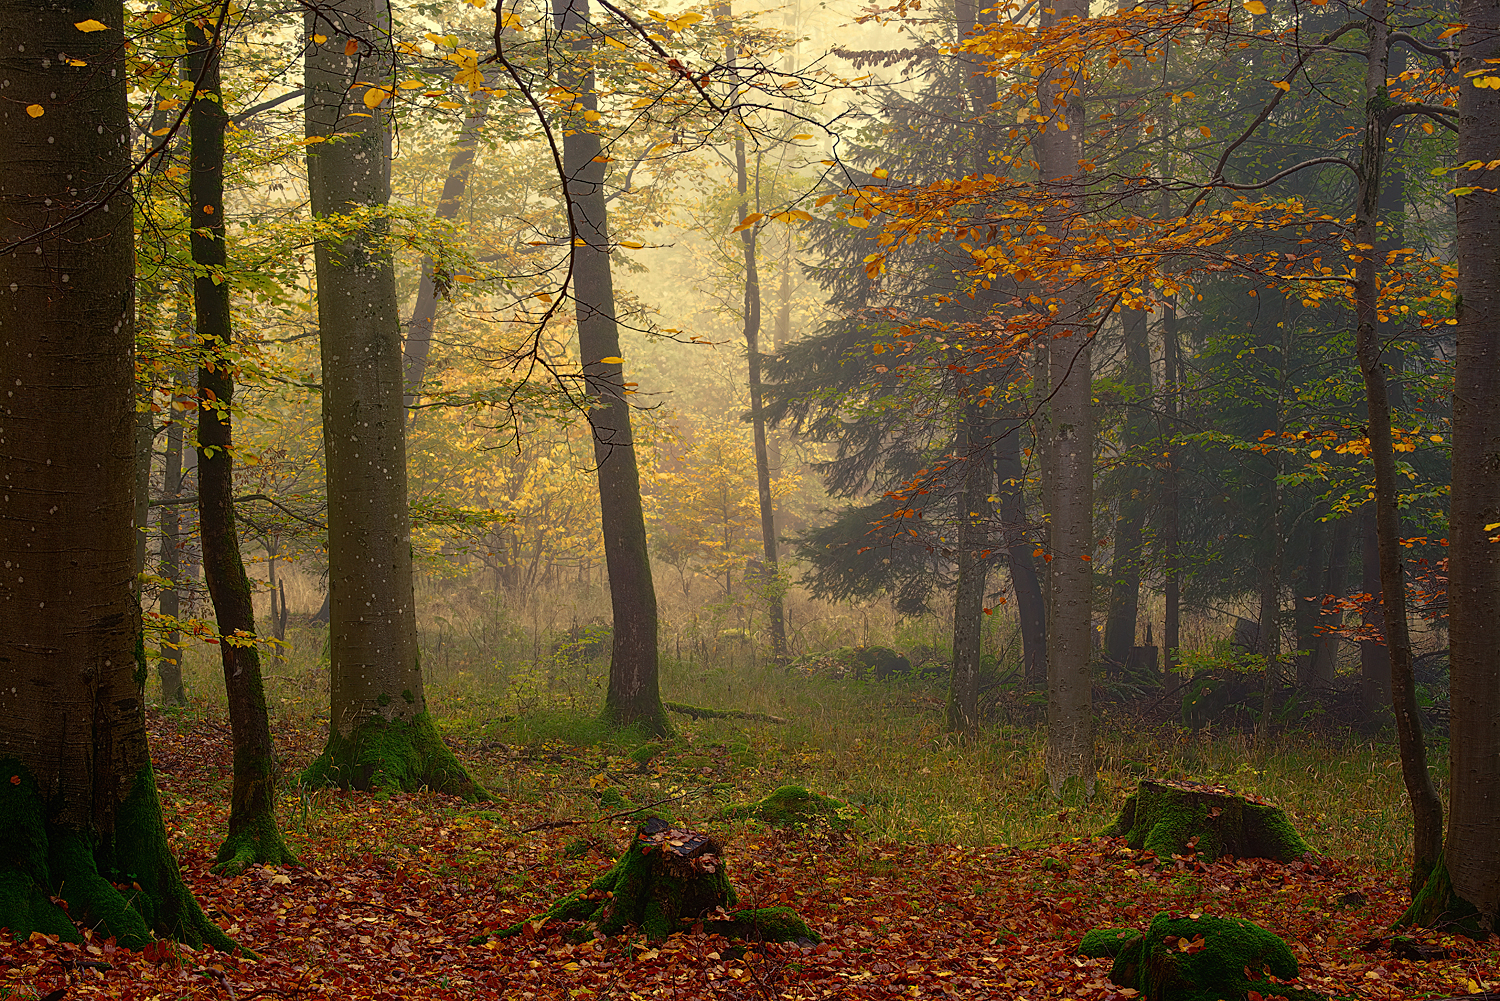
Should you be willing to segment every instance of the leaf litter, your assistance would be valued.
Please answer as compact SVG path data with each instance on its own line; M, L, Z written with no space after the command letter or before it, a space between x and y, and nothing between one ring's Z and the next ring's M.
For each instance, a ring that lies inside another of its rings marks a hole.
M182 723L153 712L149 720L167 824L186 879L207 913L255 957L160 942L137 953L88 933L78 945L36 935L19 943L0 931L0 998L320 998L693 999L958 998L1111 1001L1136 995L1108 981L1110 962L1074 955L1083 933L1104 926L1144 927L1155 913L1238 916L1271 929L1288 941L1302 968L1294 985L1334 998L1376 1001L1453 997L1500 991L1500 939L1481 943L1422 931L1396 939L1390 928L1405 908L1405 874L1359 860L1315 857L1287 864L1245 859L1156 858L1113 839L1083 838L1050 845L965 847L880 841L828 830L788 833L753 825L713 830L725 843L725 862L746 906L793 906L825 940L819 944L745 943L691 930L650 948L639 936L571 943L562 928L529 926L521 936L490 940L485 934L534 915L608 866L606 840L625 845L634 827L628 817L594 825L590 851L538 801L504 797L479 805L436 794L374 795L328 791L285 797L280 818L301 865L257 866L230 880L209 872L226 821L228 741L223 721L194 717ZM306 761L317 751L315 733L282 731L283 760ZM488 746L467 761L482 771L499 750ZM583 786L595 763L580 761Z

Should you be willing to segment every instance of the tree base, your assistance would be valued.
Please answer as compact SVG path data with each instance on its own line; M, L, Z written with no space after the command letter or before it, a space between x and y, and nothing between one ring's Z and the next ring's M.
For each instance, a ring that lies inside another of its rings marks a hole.
M1165 913L1156 915L1145 934L1132 929L1098 929L1085 935L1078 952L1088 957L1115 959L1110 978L1114 984L1138 991L1145 1001L1246 1001L1252 992L1264 996L1281 996L1293 1001L1319 1001L1323 996L1304 989L1288 987L1265 979L1265 972L1284 980L1298 976L1298 964L1282 938L1245 920L1212 917L1172 918Z
M416 792L426 788L472 800L488 800L489 794L475 781L442 740L428 715L423 712L409 721L371 717L355 728L351 736L343 737L332 727L325 750L300 776L301 785L314 788L330 786L363 790Z
M725 873L720 845L708 835L673 828L654 816L639 827L629 850L620 856L613 866L585 889L562 898L540 917L524 921L496 933L497 938L518 934L529 925L538 930L545 922L582 922L573 937L610 936L634 926L655 943L702 920L705 930L759 941L820 940L790 908L776 907L726 914L738 898Z
M1162 858L1197 853L1213 860L1225 856L1293 861L1312 852L1281 809L1223 789L1189 783L1142 781L1136 793L1128 797L1116 822L1104 831L1105 836L1123 836L1132 849L1150 851Z
M187 888L168 846L153 774L149 767L143 768L119 810L114 836L100 840L48 824L38 788L30 773L13 758L0 763L0 815L8 819L0 838L0 925L21 939L36 931L71 941L83 941L73 919L85 922L127 949L142 949L158 935L198 947L208 945L229 952L237 946L205 916ZM67 903L66 911L50 901L55 892Z
M274 815L260 818L246 828L230 834L218 850L212 870L218 876L232 877L243 873L250 865L273 865L296 864L299 860L286 846L276 825Z
M1437 930L1454 931L1476 940L1484 940L1496 927L1495 919L1486 920L1484 915L1474 905L1455 893L1444 859L1440 858L1405 914L1396 922L1396 927L1423 927Z

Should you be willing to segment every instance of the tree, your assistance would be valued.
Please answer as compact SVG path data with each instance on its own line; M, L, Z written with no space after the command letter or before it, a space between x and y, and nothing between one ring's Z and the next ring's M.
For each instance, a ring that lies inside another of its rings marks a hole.
M0 525L0 788L0 924L20 938L36 931L80 939L69 917L88 922L132 949L146 946L153 933L226 949L233 945L204 915L185 886L167 842L145 731L144 688L146 673L134 579L133 483L135 440L133 245L123 4L104 1L41 5L10 0L0 4L0 64L11 100L0 116L0 171L5 179L0 237L0 361L8 385L0 416L0 476L5 484ZM54 893L68 903L67 915L50 901Z
M226 9L216 23L190 14L186 22L187 62L196 90L190 109L191 175L189 187L192 257L199 269L194 276L195 325L201 351L198 378L199 515L205 578L215 611L233 742L233 780L227 836L216 857L220 871L234 876L253 863L280 863L296 861L282 840L275 813L276 771L255 626L252 588L244 569L235 517L232 418L234 383L229 277L225 271L224 131L227 118L222 101L220 64L224 42Z
M402 359L393 263L387 239L390 192L390 100L394 90L390 9L375 0L347 0L311 9L306 16L305 99L311 210L321 226L315 252L322 375L323 432L327 480L331 671L329 744L304 774L304 782L365 788L436 789L468 796L485 795L442 741L427 713L417 645L407 489Z
M566 195L571 248L572 296L575 304L580 356L590 404L588 415L593 433L605 551L613 614L613 642L604 717L617 726L637 725L662 736L672 731L660 698L658 675L658 618L641 497L639 475L616 318L605 180L607 166L600 135L587 116L598 116L598 98L591 61L595 28L588 22L588 0L553 0L553 17L557 30L566 37L570 57L558 80L578 101L553 126L563 134L559 168Z
M1500 686L1500 546L1495 540L1500 523L1500 302L1500 263L1493 244L1500 227L1500 200L1488 164L1500 140L1500 92L1489 88L1495 77L1485 73L1475 78L1461 75L1458 100L1460 130L1457 161L1461 167L1455 242L1459 273L1456 374L1453 398L1453 467L1450 509L1449 602L1450 676L1450 798L1443 854L1405 919L1425 923L1456 917L1474 931L1488 932L1500 927L1500 813L1494 806L1500 799ZM1489 61L1500 57L1500 11L1476 0L1463 0L1459 16L1466 24L1460 36L1459 74L1485 70Z

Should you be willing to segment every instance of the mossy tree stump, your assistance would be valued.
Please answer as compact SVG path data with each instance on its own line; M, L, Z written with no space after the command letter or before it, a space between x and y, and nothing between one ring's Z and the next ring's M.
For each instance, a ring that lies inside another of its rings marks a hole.
M1252 991L1263 996L1278 996L1298 1001L1315 1001L1321 994L1272 982L1266 978L1267 973L1283 980L1298 976L1298 965L1284 939L1243 919L1208 917L1172 917L1164 912L1155 916L1145 934L1133 929L1098 929L1087 934L1078 948L1081 956L1114 958L1110 979L1117 985L1137 990L1145 1001L1246 1001Z
M726 874L720 844L710 835L676 828L653 816L639 827L628 851L622 854L612 867L584 889L562 898L541 916L497 932L497 938L518 934L529 925L536 930L547 921L582 921L580 932L608 936L635 927L656 943L701 921L705 930L735 937L773 941L818 940L818 936L789 908L779 907L728 912L737 902L737 895Z
M1123 836L1132 849L1151 851L1160 857L1196 852L1212 860L1225 856L1293 861L1312 851L1280 808L1225 788L1194 783L1145 780L1126 801L1116 822L1104 831L1106 836Z

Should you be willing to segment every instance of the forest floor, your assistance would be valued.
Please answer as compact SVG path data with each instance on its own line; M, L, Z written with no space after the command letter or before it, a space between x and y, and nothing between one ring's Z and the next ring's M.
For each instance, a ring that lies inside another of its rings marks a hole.
M1096 835L1135 780L1132 751L1106 750L1100 797L1088 808L1064 810L1017 778L972 809L1026 814L1015 843L960 841L936 821L901 836L890 815L902 792L898 778L859 808L870 819L856 833L785 833L753 822L707 824L713 804L754 798L797 779L837 796L839 767L811 734L794 740L771 724L685 721L677 741L651 748L568 735L558 721L539 729L522 720L476 725L449 703L449 741L495 796L478 804L429 793L380 797L361 793L292 791L283 797L281 822L301 864L254 868L229 880L210 874L210 864L226 823L230 758L227 720L205 702L188 711L150 713L149 724L167 825L186 877L206 912L258 958L177 947L143 954L115 950L111 942L0 941L0 998L385 998L626 999L978 998L1091 1001L1135 996L1108 982L1109 962L1075 956L1082 934L1101 925L1144 927L1157 912L1244 917L1284 936L1302 966L1298 985L1340 999L1422 999L1500 991L1500 945L1421 933L1420 943L1446 950L1449 958L1415 962L1392 953L1390 927L1405 907L1404 874L1392 856L1360 850L1359 817L1379 813L1348 791L1328 802L1350 807L1347 816L1293 802L1288 809L1322 855L1289 864L1252 860L1157 859ZM667 817L711 827L724 843L728 872L746 906L791 905L824 939L819 945L749 945L691 932L654 946L629 936L570 945L552 929L476 945L470 940L538 913L609 866L609 846L626 844L634 825L599 802L609 787ZM288 776L312 759L324 738L316 718L287 707L275 725ZM905 760L897 747L867 748L918 783L954 757L937 742ZM1036 734L1007 734L1018 776L1034 767ZM1370 745L1375 774L1388 781L1388 750ZM1308 797L1329 795L1327 778L1306 783ZM1400 795L1372 782L1353 791ZM1263 790L1274 777L1252 768Z

